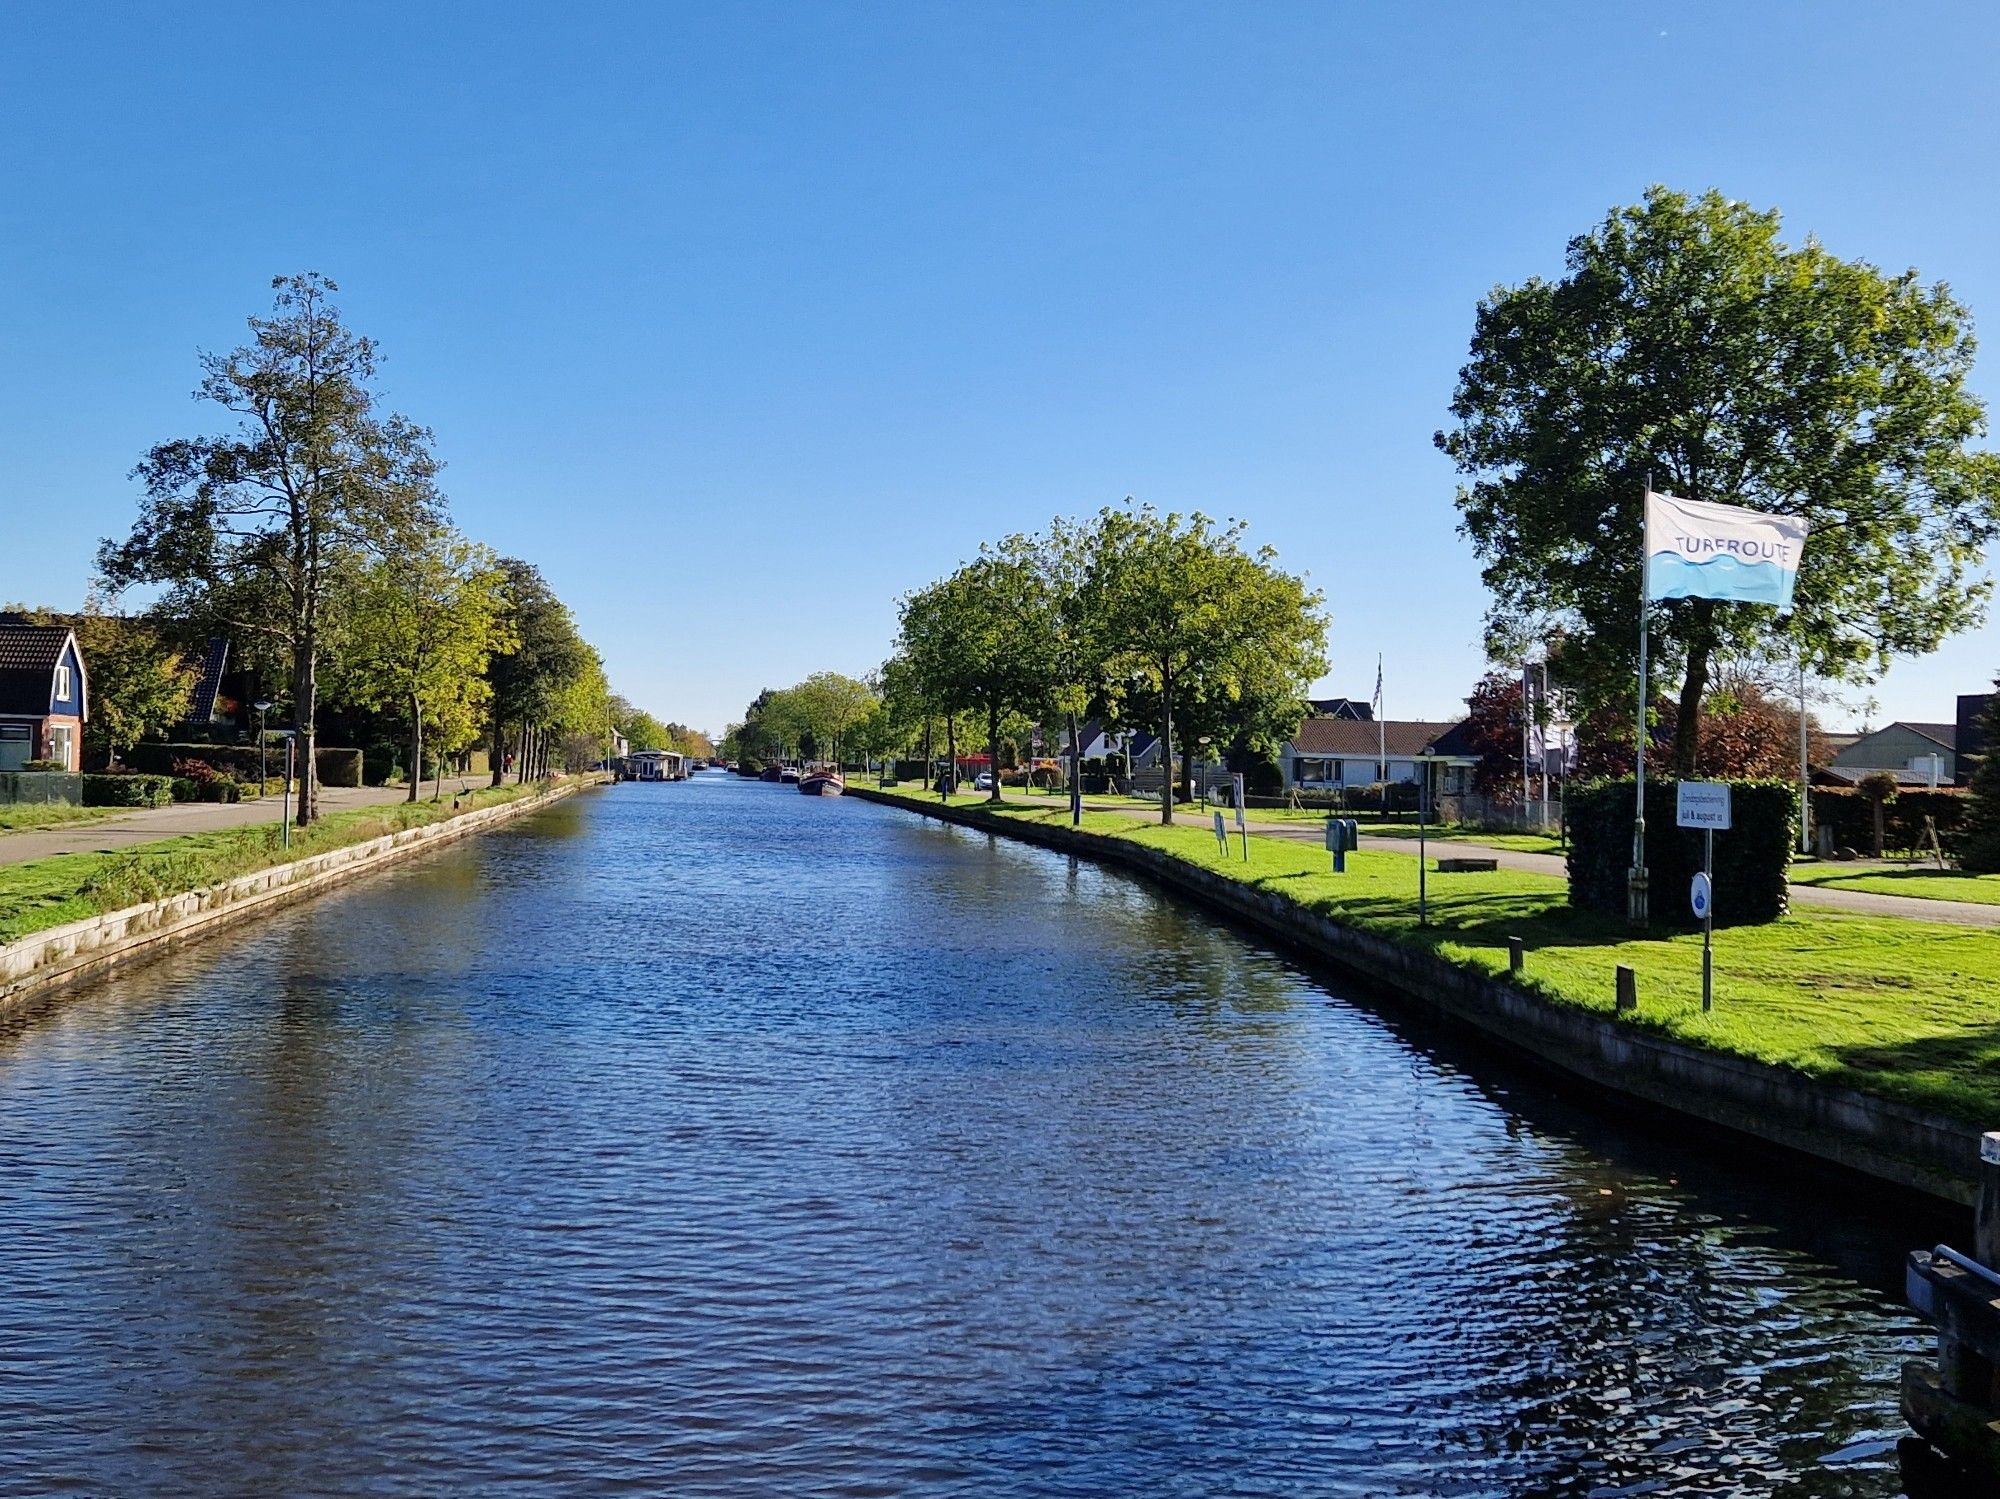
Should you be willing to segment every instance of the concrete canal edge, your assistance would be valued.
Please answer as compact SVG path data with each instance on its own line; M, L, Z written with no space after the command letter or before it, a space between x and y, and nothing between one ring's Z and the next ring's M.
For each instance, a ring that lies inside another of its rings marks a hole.
M542 809L598 781L591 777L562 782L543 792L246 874L228 881L31 934L0 947L0 1013L236 925L406 859Z
M849 784L847 794L998 836L1006 836L1133 872L1353 976L1411 999L1503 1046L1657 1116L1691 1118L1950 1202L1970 1206L1978 1195L1979 1127L1758 1061L1707 1050L1643 1031L1613 1018L1553 1002L1519 985L1311 912L1282 895L1259 890L1151 848L1061 827L996 819L973 809L913 802Z

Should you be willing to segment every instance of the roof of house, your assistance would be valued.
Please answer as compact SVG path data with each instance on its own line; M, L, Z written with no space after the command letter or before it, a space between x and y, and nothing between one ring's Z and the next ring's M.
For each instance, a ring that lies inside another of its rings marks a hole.
M1412 758L1424 752L1426 748L1444 740L1459 724L1421 721L1360 721L1326 717L1310 717L1303 721L1291 740L1295 755L1373 758L1381 751L1394 758ZM1452 754L1452 750L1440 748L1439 753Z
M0 621L0 713L42 716L48 713L52 689L51 674L60 661L72 632L65 626Z
M1373 721L1372 705L1364 701L1341 697L1307 700L1312 716L1334 717L1354 720Z
M213 721L221 685L227 666L230 642L225 637L214 637L208 640L202 659L189 662L198 673L185 722L191 724L206 724Z
M1894 721L1878 729L1862 733L1835 750L1836 758L1853 757L1851 763L1864 766L1868 756L1876 750L1873 742L1895 730L1901 730L1932 742L1941 749L1955 752L1957 737L1956 724L1924 723Z
M1955 723L1924 723L1904 721L1899 721L1893 726L1900 726L1932 740L1947 748L1955 748L1957 737L1957 727Z

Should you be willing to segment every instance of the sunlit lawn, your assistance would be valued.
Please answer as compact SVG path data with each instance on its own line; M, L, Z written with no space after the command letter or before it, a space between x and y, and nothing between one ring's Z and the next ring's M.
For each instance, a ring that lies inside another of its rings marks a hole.
M1169 829L1119 813L1094 811L1083 818L1087 833L1160 848L1201 867L1222 871L1344 922L1431 948L1448 959L1492 971L1506 970L1508 937L1523 938L1530 985L1555 1001L1613 1014L1616 966L1629 965L1637 971L1641 1007L1632 1022L1703 1046L1745 1055L1947 1112L1981 1125L2000 1121L2000 1019L1990 997L2000 982L2000 938L1985 930L1893 918L1870 918L1814 910L1764 925L1720 930L1715 937L1716 1009L1700 1012L1700 936L1694 932L1634 939L1620 920L1571 910L1561 878L1508 871L1474 875L1428 875L1430 925L1418 928L1418 861L1396 852L1350 854L1347 874L1333 875L1328 856L1310 844L1252 838L1247 862L1236 840L1224 856L1205 822L1191 818ZM993 816L1067 824L1067 810L1012 803Z
M283 848L281 826L265 823L164 839L115 852L72 853L0 867L0 942L179 892L205 887L256 870L454 816L451 802L428 800L333 813L306 829L294 829L290 849ZM533 783L474 791L461 796L461 812L499 804L539 789Z
M0 805L0 834L92 821L136 810L123 807L81 807L63 803L17 804Z
M1958 901L1983 904L2000 904L2000 874L1981 875L1941 869L1929 864L1901 866L1812 861L1795 864L1790 873L1791 882L1821 887L1917 898Z

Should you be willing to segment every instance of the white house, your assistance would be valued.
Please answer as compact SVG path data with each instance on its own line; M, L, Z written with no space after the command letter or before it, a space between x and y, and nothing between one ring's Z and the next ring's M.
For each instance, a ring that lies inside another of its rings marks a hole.
M1390 720L1377 722L1327 717L1305 718L1293 738L1280 749L1280 766L1287 789L1329 791L1349 787L1364 787L1380 781L1415 783L1420 777L1420 757L1429 750L1439 768L1435 791L1446 796L1470 790L1472 770L1479 761L1466 742L1465 724Z

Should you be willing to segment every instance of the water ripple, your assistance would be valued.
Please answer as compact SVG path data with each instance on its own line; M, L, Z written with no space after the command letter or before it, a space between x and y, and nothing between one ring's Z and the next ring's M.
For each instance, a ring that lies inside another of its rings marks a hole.
M1893 1367L1924 1340L1893 1298L1894 1255L1912 1228L1829 1194L1715 1167L1712 1149L1617 1133L1452 1042L1327 991L1272 955L1114 875L885 810L730 781L589 796L122 978L0 1035L0 1494L1349 1495L1881 1495L1895 1493Z

